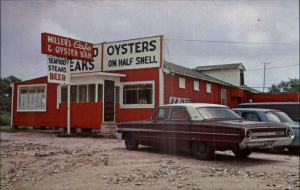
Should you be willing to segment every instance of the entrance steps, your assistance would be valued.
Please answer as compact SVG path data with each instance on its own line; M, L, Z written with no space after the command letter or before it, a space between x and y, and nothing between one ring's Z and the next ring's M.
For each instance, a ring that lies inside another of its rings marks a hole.
M101 136L109 138L116 138L116 128L118 126L114 123L104 123L101 125L100 134Z

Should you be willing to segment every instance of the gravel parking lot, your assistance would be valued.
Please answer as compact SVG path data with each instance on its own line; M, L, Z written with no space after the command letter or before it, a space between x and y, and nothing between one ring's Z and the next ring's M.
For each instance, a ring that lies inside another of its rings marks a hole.
M160 152L148 147L142 147L137 151L129 151L125 149L124 142L114 139L79 137L73 138L58 138L55 134L26 132L11 133L1 132L1 189L113 189L188 189L192 190L201 189L299 189L299 155L283 155L260 153L253 153L247 160L237 160L230 151L226 152L217 152L215 161L200 161L193 158L186 153L173 154Z

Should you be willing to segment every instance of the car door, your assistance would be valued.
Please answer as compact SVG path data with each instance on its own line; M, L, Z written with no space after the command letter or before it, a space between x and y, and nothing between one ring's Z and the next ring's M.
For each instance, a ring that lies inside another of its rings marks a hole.
M187 143L189 139L189 129L190 117L185 107L172 107L170 111L170 119L165 121L164 122L162 126L167 133L166 134L166 140L167 146L169 149L169 151L174 152L179 149L186 149Z
M160 146L166 144L166 132L162 126L164 126L167 120L169 120L170 107L160 107L154 114L151 119L151 122L146 126L143 127L146 129L141 132L141 139L140 137L141 144L152 146Z

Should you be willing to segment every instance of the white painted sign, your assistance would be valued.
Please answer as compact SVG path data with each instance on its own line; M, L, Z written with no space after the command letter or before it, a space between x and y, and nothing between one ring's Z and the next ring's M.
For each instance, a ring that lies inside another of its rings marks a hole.
M104 44L103 67L103 71L121 70L134 69L147 68L160 67L161 55L161 36L156 36L158 37L153 37L138 39L122 41L107 43Z
M169 99L169 104L184 103L189 103L192 101L188 98L183 98L170 96Z
M67 58L56 57L54 56L49 55L47 56L48 66L48 82L50 83L67 84L69 83L69 79L68 62L69 62Z
M102 44L95 44L97 45L93 45L93 57L94 61L88 61L84 60L72 59L70 62L70 73L82 73L93 72L97 72L101 71L101 67L102 49Z

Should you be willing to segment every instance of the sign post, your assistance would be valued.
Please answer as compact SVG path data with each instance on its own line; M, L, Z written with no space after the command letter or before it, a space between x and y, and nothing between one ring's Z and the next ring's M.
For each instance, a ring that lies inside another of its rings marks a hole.
M70 83L68 83L67 86L67 133L69 136L70 132Z

